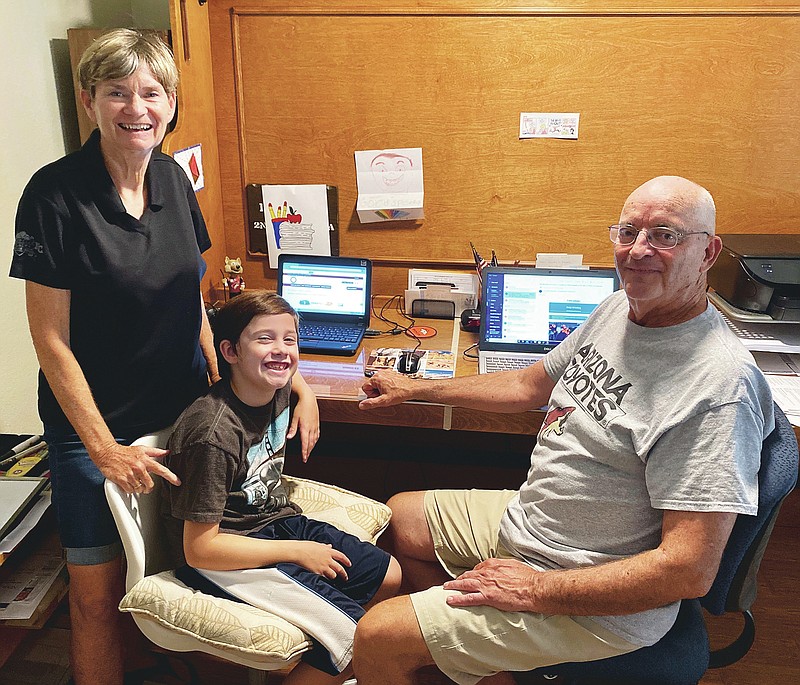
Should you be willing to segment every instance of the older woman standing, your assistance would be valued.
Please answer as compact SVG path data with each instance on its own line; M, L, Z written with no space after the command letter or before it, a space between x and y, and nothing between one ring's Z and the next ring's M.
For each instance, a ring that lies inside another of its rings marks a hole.
M179 165L157 150L175 113L178 73L170 51L159 38L122 28L104 35L88 48L78 66L82 104L97 127L82 149L42 168L32 177L19 204L11 276L26 279L26 301L31 334L40 365L39 410L49 448L54 503L70 576L73 680L80 685L123 682L121 625L117 605L123 591L119 539L101 487L106 477L128 492L149 492L154 474L178 485L178 478L159 462L164 450L128 446L138 436L171 424L183 409L218 378L213 343L199 288L205 265L201 255L211 244L194 192ZM313 395L301 380L299 384L304 457L317 439L318 416Z

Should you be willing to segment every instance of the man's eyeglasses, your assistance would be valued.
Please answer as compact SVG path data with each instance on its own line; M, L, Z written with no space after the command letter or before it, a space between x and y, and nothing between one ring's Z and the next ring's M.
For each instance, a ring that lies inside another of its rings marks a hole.
M618 224L609 226L611 242L622 245L631 245L636 241L640 231L644 232L649 245L655 249L666 250L672 249L681 242L686 236L698 234L712 235L706 231L681 231L668 227L655 227L648 229L639 229L630 225Z

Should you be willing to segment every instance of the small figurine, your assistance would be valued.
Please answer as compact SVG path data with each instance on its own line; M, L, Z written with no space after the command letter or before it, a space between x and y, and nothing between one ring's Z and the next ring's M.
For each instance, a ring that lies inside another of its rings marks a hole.
M240 258L231 259L226 256L223 274L223 286L229 294L230 297L234 297L241 293L245 288L245 283L242 275L243 271L242 263Z

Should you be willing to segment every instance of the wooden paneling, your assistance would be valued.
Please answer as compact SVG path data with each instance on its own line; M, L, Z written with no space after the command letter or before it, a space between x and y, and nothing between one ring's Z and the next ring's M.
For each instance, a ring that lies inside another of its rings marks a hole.
M225 246L219 159L214 102L215 98L212 75L208 7L195 1L170 0L172 46L181 77L178 88L178 119L174 130L164 139L163 150L167 155L197 144L201 144L205 186L196 194L212 239L212 247L204 255L208 268L203 284L209 300L221 299L223 295L220 270L224 266Z
M86 113L80 97L80 85L77 74L77 67L84 52L94 39L105 33L105 29L85 28L75 28L67 30L71 65L72 69L74 93L75 97L81 145L88 138L95 126Z
M626 195L642 181L662 173L682 174L707 186L717 199L720 232L792 232L797 230L800 206L795 167L800 141L793 133L800 123L800 5L677 2L664 9L646 3L624 2L609 11L600 2L552 3L541 9L527 9L516 3L364 1L343 6L251 0L212 3L210 19L228 253L246 253L242 190L246 182L329 183L340 187L341 253L377 258L376 292L398 292L409 264L423 260L470 267L469 239L485 253L494 247L501 261L533 261L537 252L581 251L590 264L611 264L611 250L605 227L616 219ZM361 225L355 215L356 187L353 152L364 148L423 147L426 217L423 221ZM519 114L524 111L581 112L580 140L518 140ZM273 282L262 256L246 258L248 285Z

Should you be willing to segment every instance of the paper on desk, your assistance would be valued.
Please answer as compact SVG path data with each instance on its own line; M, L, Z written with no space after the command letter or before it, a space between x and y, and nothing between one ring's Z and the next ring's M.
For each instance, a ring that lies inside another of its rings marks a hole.
M759 368L766 374L791 375L796 375L800 374L800 354L753 351L752 354Z
M408 276L408 290L419 288L419 284L435 283L433 284L451 284L457 291L476 294L478 290L478 280L476 274L444 271L439 271L419 269L409 269Z
M418 371L407 376L411 378L440 379L454 378L455 373L456 357L451 350L419 350L413 353L419 358ZM405 350L399 348L378 348L371 351L364 369L365 375L370 376L379 371L386 369L397 369L400 356Z
M65 565L60 549L33 554L26 558L4 582L0 583L0 620L18 619L23 620L31 618L39 604Z
M42 517L44 513L49 507L51 503L51 490L46 490L16 527L3 538L0 542L0 554L9 554L33 528Z
M745 347L751 351L787 353L800 353L800 324L782 323L773 324L765 323L749 323L734 321L721 311L719 314Z
M774 400L787 416L793 425L800 425L800 377L796 376L768 374L766 376L772 390Z

